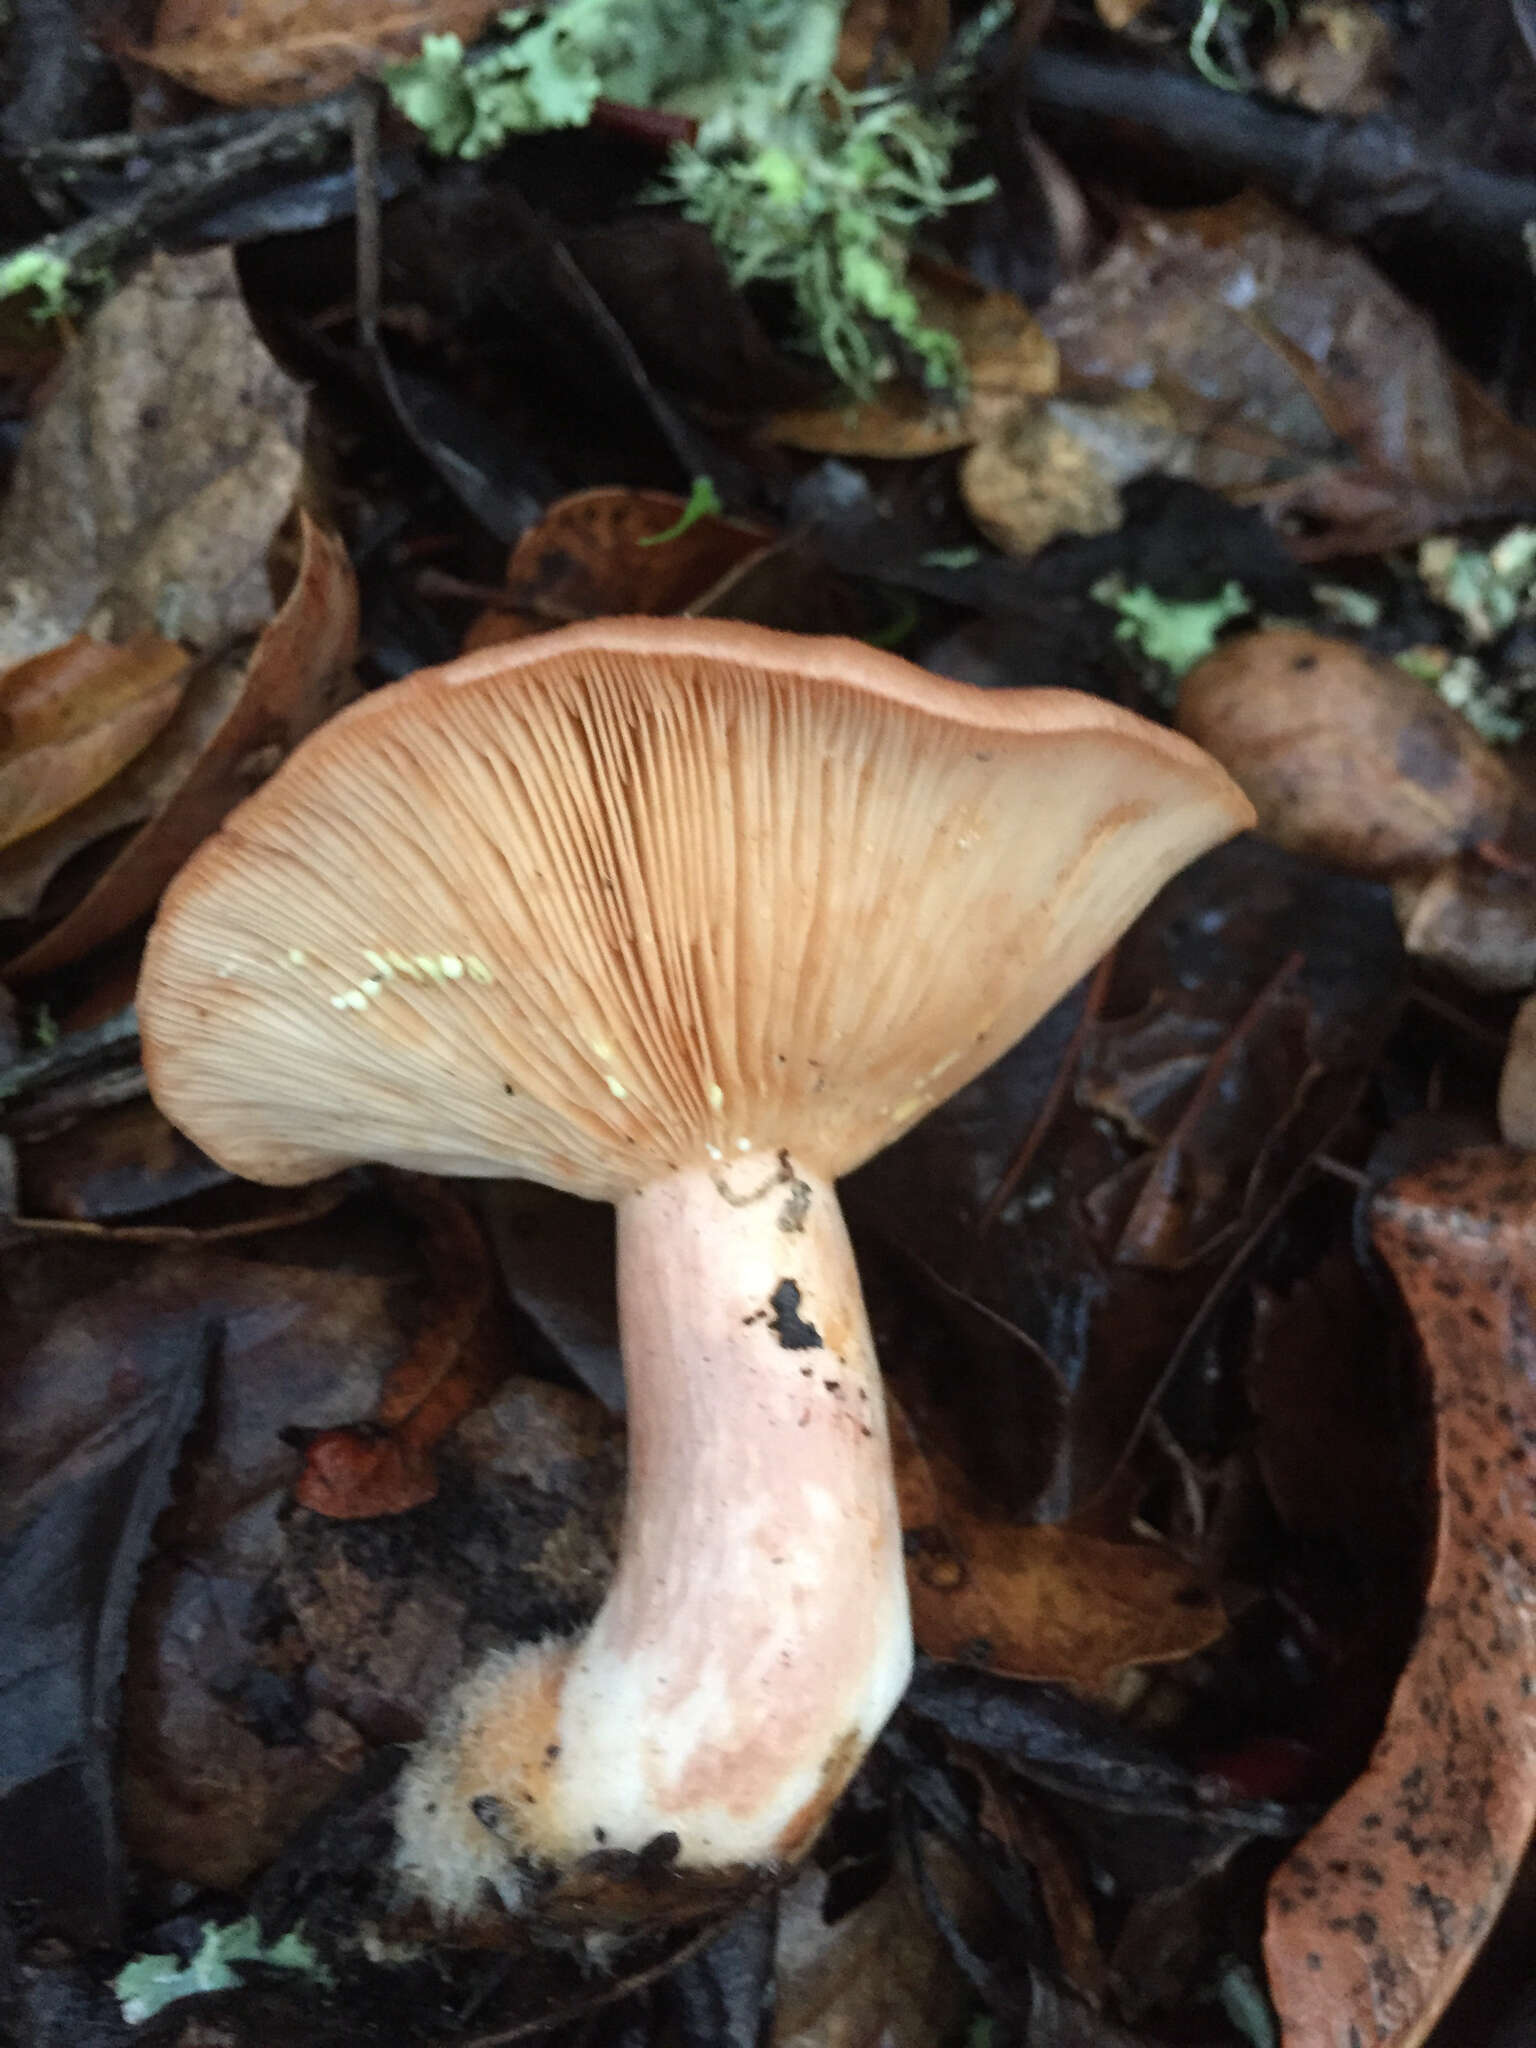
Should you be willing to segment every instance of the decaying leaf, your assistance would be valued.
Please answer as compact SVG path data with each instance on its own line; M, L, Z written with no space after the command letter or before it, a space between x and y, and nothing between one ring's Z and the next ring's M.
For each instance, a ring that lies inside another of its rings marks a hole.
M975 1663L1002 1675L1101 1688L1126 1666L1177 1660L1205 1647L1223 1634L1227 1622L1218 1602L1179 1558L1149 1542L1120 1542L1062 1527L1011 1523L973 1512L959 1475L941 1457L927 1457L893 1403L893 1434L916 1640L936 1660Z
M962 489L969 514L988 539L1005 552L1028 557L1060 533L1093 534L1111 531L1120 523L1122 510L1115 482L1088 447L1048 409L1020 409L1010 415L995 433L972 448L962 469Z
M783 1896L776 1958L776 2013L770 2048L927 2048L950 2039L963 2023L971 2002L968 1988L923 1903L916 1883L904 1859L873 1896L828 1925L822 1913L830 1891L826 1872L812 1868L801 1875ZM985 1893L956 1857L935 1840L925 1852L925 1875L951 1921L971 1933L986 1916Z
M1368 1770L1278 1871L1270 1886L1266 1957L1288 2048L1419 2048L1493 1925L1536 1823L1536 1564L1530 1539L1536 1505L1536 1335L1528 1306L1536 1288L1536 1159L1490 1147L1468 1153L1387 1186L1375 1202L1373 1231L1416 1323L1433 1389L1438 1530L1422 1625Z
M1178 725L1219 759L1254 802L1263 832L1282 845L1361 875L1391 877L1406 871L1424 872L1468 849L1497 839L1514 807L1515 789L1508 767L1463 718L1400 667L1341 641L1289 628L1241 636L1223 645L1186 676L1179 698Z
M942 403L911 385L893 383L865 402L801 409L777 415L770 430L776 441L810 453L907 459L965 447L983 436L1022 399L1050 395L1059 381L1056 351L1032 313L1010 292L984 289L960 272L928 266L919 268L912 279L926 322L953 333L961 345L965 368L965 398L960 404Z
M560 624L605 615L671 615L703 601L730 572L763 553L773 540L770 530L714 513L687 520L685 500L667 492L603 487L579 492L558 501L520 538L508 562L506 608L485 611L470 628L465 650L516 638Z
M332 712L349 694L357 625L356 589L346 551L336 536L302 512L298 521L299 562L293 586L252 647L242 638L225 655L199 665L175 714L154 741L97 795L16 846L0 852L0 919L29 920L12 928L11 943L21 942L3 970L18 982L66 964L113 937L151 909L172 874L233 806L269 775L297 741ZM131 826L140 828L114 842L111 857L72 903L43 903L44 891L73 855Z
M437 1182L399 1174L391 1177L392 1188L425 1228L425 1260L434 1298L408 1356L392 1370L367 1425L326 1430L310 1441L294 1493L300 1504L326 1516L351 1520L403 1512L433 1499L439 1486L432 1452L441 1439L490 1389L484 1354L468 1344L489 1291L489 1273L482 1236L463 1202Z
M296 506L302 480L306 395L275 363L251 325L227 248L153 260L93 319L26 437L0 518L0 660L22 661L84 634L120 643L151 633L190 649L195 663L168 721L94 792L0 853L0 908L8 973L23 979L76 958L146 913L185 856L346 692L357 613L350 566L342 545ZM107 841L94 864L76 857ZM69 887L51 886L68 863Z
M152 629L202 654L264 627L272 613L267 556L276 530L291 513L301 477L306 394L275 362L250 324L228 248L154 259L102 307L67 360L51 396L29 427L0 517L0 660L19 661L85 632L115 641Z
M0 675L0 848L40 829L93 794L148 745L179 703L190 658L179 644L145 632L118 648L79 634L60 647L17 663Z
M112 1759L130 1611L155 1522L168 1501L179 1451L199 1412L213 1346L211 1316L184 1313L151 1293L138 1293L131 1313L122 1312L133 1285L100 1290L100 1275L74 1274L75 1287L87 1296L39 1327L36 1284L7 1297L6 1404L0 1424L0 1896L46 1898L52 1922L91 1944L115 1939L122 1870L112 1780Z
M477 39L496 8L494 0L161 0L152 47L136 52L141 60L207 97L231 106L275 106L316 98L341 90L389 61L417 55L424 34L453 32L466 44Z
M1268 202L1249 195L1217 207L1136 215L1102 264L1086 278L1062 285L1041 313L1042 326L1059 347L1066 391L1153 390L1169 401L1189 446L1188 473L1284 519L1293 551L1308 559L1384 549L1461 520L1527 509L1536 488L1536 434L1512 421L1446 354L1432 326L1356 251L1306 230Z

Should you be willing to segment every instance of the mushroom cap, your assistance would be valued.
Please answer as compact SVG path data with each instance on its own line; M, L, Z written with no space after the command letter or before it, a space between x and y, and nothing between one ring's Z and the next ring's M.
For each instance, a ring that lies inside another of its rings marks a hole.
M519 1175L610 1201L680 1168L781 1148L832 1178L859 1165L988 1065L1080 977L1173 872L1253 818L1237 785L1192 742L1100 701L1063 690L986 691L941 679L858 643L714 621L618 619L592 622L470 656L373 693L325 725L209 839L169 888L148 943L138 998L149 1085L165 1113L220 1163L254 1180L294 1184L364 1159L459 1175Z

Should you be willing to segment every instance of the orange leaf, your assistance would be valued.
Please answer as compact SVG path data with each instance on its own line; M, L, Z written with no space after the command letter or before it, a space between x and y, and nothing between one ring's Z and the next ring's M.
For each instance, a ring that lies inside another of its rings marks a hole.
M1265 1956L1287 2048L1418 2048L1441 2014L1493 1924L1536 1823L1536 1557L1533 1553L1536 1339L1527 1305L1536 1291L1531 1221L1536 1209L1536 1159L1487 1147L1393 1183L1376 1201L1373 1231L1417 1325L1433 1389L1438 1515L1435 1561L1420 1630L1368 1769L1276 1873L1270 1887Z
M357 597L348 558L340 540L303 513L299 522L300 565L288 596L251 651L198 671L176 716L122 779L37 841L37 861L27 862L30 844L0 857L0 909L41 861L50 876L72 853L128 823L140 826L71 910L3 969L18 981L63 966L111 938L149 910L174 872L238 801L275 768L289 747L334 710L351 687L350 668L356 637Z
M171 717L180 699L190 659L180 645L145 632L119 648L82 635L0 672L0 846L5 846L46 825L93 794L140 752Z
M141 60L210 98L232 106L276 106L313 99L343 89L384 61L415 56L425 33L455 32L467 43L476 40L495 9L494 0L161 0L152 48L134 52Z

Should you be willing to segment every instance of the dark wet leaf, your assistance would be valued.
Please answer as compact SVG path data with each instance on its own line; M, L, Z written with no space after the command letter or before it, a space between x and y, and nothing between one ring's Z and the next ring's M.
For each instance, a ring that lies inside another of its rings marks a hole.
M769 1894L741 1911L705 1948L690 1956L664 1979L658 1998L681 2048L763 2048L773 2034L776 1942L779 1918L777 1894Z
M217 1344L217 1324L207 1308L173 1297L114 1304L94 1357L80 1355L62 1330L22 1351L8 1380L9 1406L1 1425L5 1507L0 1527L0 1866L7 1897L40 1908L48 1923L86 1942L110 1941L117 1934L121 1877L112 1773L129 1616L156 1519L170 1497L172 1471L204 1397L204 1379ZM54 1375L90 1382L90 1400L59 1432L61 1417L48 1417Z
M614 1217L610 1208L527 1182L498 1183L479 1194L479 1206L507 1294L577 1383L585 1387L612 1413L621 1413L624 1405L623 1369L619 1351L615 1273Z
M1056 1688L1010 1682L949 1667L921 1665L905 1698L908 1712L942 1731L949 1740L995 1755L1033 1783L1109 1815L1172 1820L1223 1833L1285 1837L1297 1832L1298 1820L1283 1807L1268 1801L1235 1802L1223 1797L1224 1788L1187 1769L1103 1711Z

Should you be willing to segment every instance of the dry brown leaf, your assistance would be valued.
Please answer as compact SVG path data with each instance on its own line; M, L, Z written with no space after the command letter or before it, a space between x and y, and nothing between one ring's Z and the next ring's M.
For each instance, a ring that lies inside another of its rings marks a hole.
M1375 1200L1373 1233L1416 1323L1432 1385L1438 1513L1434 1566L1420 1629L1368 1770L1283 1864L1270 1884L1266 1956L1286 2048L1419 2048L1493 1925L1536 1823L1536 1562L1530 1538L1536 1506L1536 1338L1527 1304L1536 1292L1536 1158L1487 1147L1393 1183Z
M1107 27L1117 32L1122 31L1139 18L1146 10L1152 0L1095 0L1095 10L1099 18Z
M1432 326L1357 252L1306 230L1265 200L1247 196L1218 207L1135 215L1106 259L1088 277L1063 284L1042 311L1041 324L1060 349L1063 389L1102 395L1111 390L1158 391L1172 404L1190 448L1185 466L1202 483L1264 505L1293 525L1292 550L1306 559L1378 551L1467 518L1527 509L1536 488L1536 434L1516 424L1448 357Z
M1032 313L1012 293L982 288L960 271L924 265L912 280L926 321L952 332L961 344L968 396L961 406L943 404L910 384L895 382L867 401L801 409L777 415L769 427L773 440L809 453L864 457L906 458L952 451L978 440L1023 399L1050 395L1058 383L1057 354Z
M145 633L118 648L82 635L0 673L0 848L37 831L93 794L141 751L169 719L179 702L190 659L179 644Z
M301 478L306 394L274 361L249 321L229 250L213 249L193 256L153 258L92 320L26 435L0 519L0 660L21 660L85 631L116 642L151 629L203 653L264 626L272 614L267 558L273 535L291 511Z
M1430 869L1463 850L1497 838L1513 807L1515 792L1509 769L1466 720L1400 667L1343 642L1300 630L1279 629L1240 636L1220 647L1186 676L1179 699L1178 726L1210 751L1243 787L1259 813L1260 830L1281 845L1363 875L1387 876Z
M1056 1526L1017 1524L977 1515L965 1504L965 1485L942 1457L925 1455L901 1411L892 1403L892 1437L902 1518L908 1546L908 1583L915 1637L923 1652L942 1661L971 1662L1008 1676L1102 1688L1127 1666L1172 1661L1194 1654L1220 1637L1227 1623L1218 1603L1180 1560L1149 1542L1118 1542Z
M133 53L143 61L209 98L231 106L278 106L316 98L341 90L386 62L417 55L424 34L454 32L467 44L477 39L496 8L496 0L160 0L153 46Z
M703 601L725 577L772 545L773 534L766 528L718 515L699 517L673 539L658 539L681 521L686 501L668 492L600 486L558 500L519 540L507 564L508 609L483 612L471 626L465 647L498 644L556 624L606 615L672 615Z
M356 642L357 598L350 563L338 538L301 513L299 571L287 597L250 652L240 648L197 671L171 721L143 753L94 798L16 847L0 852L0 917L22 917L34 912L47 885L73 854L130 825L139 825L81 897L40 930L22 927L22 948L2 970L18 982L77 959L149 912L170 877L232 807L271 773L295 743L336 709L352 689L350 666Z

